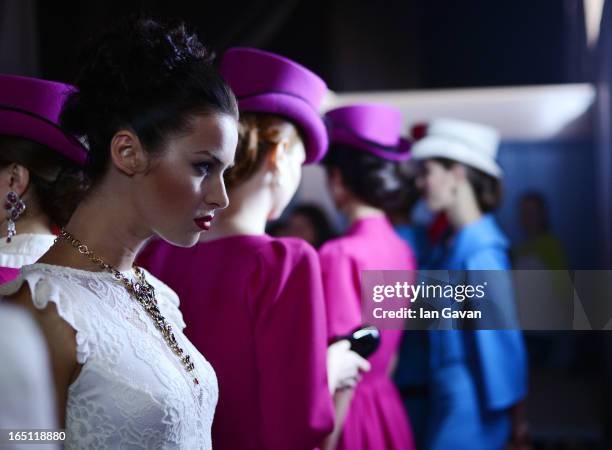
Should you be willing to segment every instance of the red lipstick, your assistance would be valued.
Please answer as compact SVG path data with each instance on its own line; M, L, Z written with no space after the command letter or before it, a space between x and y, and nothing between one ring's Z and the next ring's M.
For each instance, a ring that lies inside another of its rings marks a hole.
M208 215L203 217L194 219L195 224L200 228L205 231L209 230L210 228L210 224L213 219L213 215Z

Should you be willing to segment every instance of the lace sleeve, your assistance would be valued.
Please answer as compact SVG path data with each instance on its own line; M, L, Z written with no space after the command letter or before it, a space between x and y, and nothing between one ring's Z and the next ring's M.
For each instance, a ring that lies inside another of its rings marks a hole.
M76 332L76 358L83 366L77 379L69 385L66 408L67 449L104 448L156 449L167 448L211 448L210 430L218 394L218 388L213 368L189 342L179 329L185 327L178 307L178 299L172 290L151 276L145 275L154 288L161 312L172 325L177 339L193 358L200 383L195 389L192 377L188 374L147 313L111 273L103 271L95 272L41 263L23 267L16 281L0 287L0 296L13 294L23 286L28 286L34 306L41 310L53 302L59 314ZM136 276L130 271L125 273L126 277Z

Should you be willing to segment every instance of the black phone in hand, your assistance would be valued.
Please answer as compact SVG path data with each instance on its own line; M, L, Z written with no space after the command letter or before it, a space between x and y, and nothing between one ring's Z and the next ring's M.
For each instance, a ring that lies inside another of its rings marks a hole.
M367 358L373 354L378 348L380 344L380 332L377 327L369 325L367 326L361 326L357 328L351 333L348 335L339 337L335 340L347 339L350 343L350 349L364 358Z

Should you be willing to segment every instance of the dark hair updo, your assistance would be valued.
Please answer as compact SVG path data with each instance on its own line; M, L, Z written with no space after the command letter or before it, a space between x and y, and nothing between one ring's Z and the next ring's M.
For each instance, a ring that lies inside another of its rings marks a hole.
M394 214L409 211L418 199L418 193L415 182L416 176L415 166L409 161L397 162L381 158L370 153L341 144L332 144L322 162L328 172L334 168L338 169L347 188L358 198L369 205L383 210L388 214Z
M235 97L212 63L213 57L205 48L194 33L189 32L184 24L167 26L150 19L132 17L122 21L105 31L85 47L79 61L81 68L76 83L78 90L67 99L61 117L61 124L69 132L85 139L89 147L89 155L86 172L94 185L106 171L110 158L109 146L112 138L119 129L128 128L136 133L146 151L152 154L159 153L163 148L166 138L189 129L194 114L222 113L239 118Z
M54 224L58 226L65 226L89 186L81 169L72 162L55 151L39 143L24 138L5 135L0 135L0 168L5 168L12 164L18 164L29 170L29 182L28 191L32 195L31 199L36 203L34 210L30 207L26 208L24 215L26 216L37 210L41 212Z

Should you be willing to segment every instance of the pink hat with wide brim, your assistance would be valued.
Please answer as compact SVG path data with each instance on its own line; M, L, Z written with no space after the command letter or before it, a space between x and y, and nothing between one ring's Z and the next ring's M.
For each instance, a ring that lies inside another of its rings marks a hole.
M339 144L349 146L358 150L365 151L381 158L394 161L402 161L410 159L411 142L401 136L402 120L401 114L398 109L382 104L361 104L342 107L328 111L324 117L332 144Z
M278 55L257 49L247 48L231 48L222 56L220 71L237 97L240 112L265 113L285 117L298 127L305 141L306 159L305 164L318 162L324 155L328 146L328 138L325 126L319 114L319 109L327 90L325 82L315 74L300 64Z
M63 104L67 96L76 89L72 85L32 78L10 75L0 75L0 135L20 137L39 143L61 154L81 166L85 164L88 154L87 150L77 139L63 131L59 124L59 118Z

